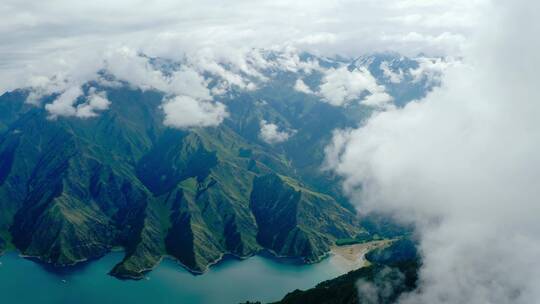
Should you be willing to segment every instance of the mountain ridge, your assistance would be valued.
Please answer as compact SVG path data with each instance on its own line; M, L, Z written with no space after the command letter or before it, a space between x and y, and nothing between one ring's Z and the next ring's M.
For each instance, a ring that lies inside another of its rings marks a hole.
M162 102L168 95L156 89L141 89L123 82L110 86L94 82L83 85L83 91L104 91L110 103L110 108L91 118L63 117L51 118L46 108L29 105L26 101L31 91L19 90L0 95L0 126L0 232L24 255L35 256L56 266L63 266L100 257L119 245L125 249L125 258L110 271L114 276L139 279L165 256L172 256L193 273L201 273L227 253L244 258L266 249L279 255L303 258L306 262L316 262L328 252L330 246L338 239L352 239L366 233L349 202L341 193L338 178L320 169L324 156L324 149L332 135L332 130L354 126L360 117L367 118L373 109L359 104L337 107L321 101L321 96L299 92L290 83L302 77L313 86L325 76L320 71L307 75L297 72L274 71L264 76L269 79L254 91L235 89L217 99L227 105L229 114L219 126L176 129L163 124L164 114ZM259 135L262 120L278 124L283 128L294 130L294 135L285 142L274 144L266 143ZM55 98L55 94L43 97L42 104Z

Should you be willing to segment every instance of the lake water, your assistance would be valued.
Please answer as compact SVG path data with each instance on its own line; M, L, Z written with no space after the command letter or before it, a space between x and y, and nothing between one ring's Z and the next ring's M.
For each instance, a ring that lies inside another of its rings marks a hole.
M229 258L212 267L210 271L202 275L193 275L184 269L174 261L165 259L158 267L148 274L148 279L139 281L123 281L107 275L109 270L122 259L123 253L113 252L100 259L67 271L54 271L43 265L20 257L14 252L9 252L0 258L0 302L7 304L29 304L42 303L67 304L148 303L152 304L167 303L187 303L191 304L204 303L236 303L248 300L273 301L281 299L285 294L297 288L306 289L314 286L321 281L335 277L348 271L352 267L343 263L342 257L332 256L317 264L303 265L287 260L280 260L259 256L255 256L243 261Z

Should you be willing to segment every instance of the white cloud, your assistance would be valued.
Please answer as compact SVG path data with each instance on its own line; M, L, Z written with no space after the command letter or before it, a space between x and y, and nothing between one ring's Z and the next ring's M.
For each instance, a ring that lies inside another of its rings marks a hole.
M218 126L228 115L226 108L221 102L201 101L188 96L177 96L167 100L163 103L162 108L165 115L164 124L168 126L178 128L201 127Z
M195 69L188 66L183 66L166 74L153 66L147 57L142 56L132 49L124 47L117 49L111 50L105 54L102 66L117 79L124 81L135 87L145 90L151 89L160 91L169 96L178 96L173 98L165 97L163 107L165 114L164 124L177 128L215 126L222 122L227 115L224 104L212 102L211 92L208 88L208 81ZM61 93L53 103L45 105L46 110L50 113L50 117L67 116L86 118L97 116L97 112L105 110L111 105L103 93L96 93L94 89L90 90L87 100L83 103L76 105L76 100L84 94L79 86L71 86ZM72 83L72 78L69 74L63 78L55 77L52 81L47 79L42 81L29 97L36 101L43 96L61 90ZM88 73L87 79L80 77L75 78L77 82L82 81L100 80L96 68L96 73Z
M27 102L38 105L43 96L63 93L92 79L104 84L97 74L104 67L120 78L137 87L160 90L171 96L186 95L198 100L211 100L213 95L223 95L233 87L245 90L254 90L265 78L260 71L267 69L280 69L308 74L314 71L324 71L317 62L300 60L300 52L305 50L326 55L356 55L367 52L391 50L413 55L419 51L430 53L447 53L446 44L463 42L450 39L435 39L425 42L414 37L466 37L475 15L476 1L449 0L427 5L402 5L400 1L392 0L387 2L346 0L342 2L265 0L256 2L240 1L223 5L213 0L191 1L163 1L151 4L139 1L136 5L128 1L74 3L66 0L44 3L37 9L32 1L7 0L2 3L0 33L3 39L0 48L0 93L22 87L32 87ZM140 56L141 53L153 57L171 58L186 63L171 75L166 75L150 65L147 57ZM355 94L354 87L344 89L332 88L330 103L343 104ZM422 21L429 17L441 16L444 11L444 22L438 26ZM267 60L261 49L282 51L273 61ZM381 92L372 90L365 103L381 100ZM208 91L208 76L219 79L218 84ZM48 107L63 114L62 102ZM74 111L68 107L64 107L65 113ZM461 21L452 23L458 16ZM338 94L344 94L342 101Z
M383 61L380 65L380 69L383 71L383 75L392 83L399 83L403 80L404 74L403 75L403 70L399 69L398 72L394 72L390 67L388 62L387 61Z
M75 86L68 89L62 93L51 103L45 105L45 109L49 112L50 116L49 117L54 119L60 116L76 116L76 108L73 106L77 99L83 95L83 91L79 86Z
M331 44L335 43L337 39L337 35L332 33L326 33L322 32L324 33L319 33L311 34L297 40L295 41L299 44L302 45L306 44L308 45L327 44Z
M328 55L356 56L360 54L388 50L414 56L423 51L431 57L441 55L465 56L472 68L453 65L438 59L425 59L418 69L407 71L417 80L439 81L443 71L449 71L445 85L422 101L412 103L401 109L389 108L374 116L364 128L336 133L333 148L328 149L328 162L345 178L348 191L362 202L362 209L392 212L402 219L415 222L421 235L424 263L421 274L422 290L402 301L426 303L536 303L539 298L539 247L538 204L540 172L539 146L537 74L539 65L538 22L535 14L540 9L536 1L468 0L394 0L294 1L276 0L220 2L211 0L146 2L142 1L45 1L3 0L0 12L0 93L22 87L33 87L27 102L37 104L44 95L59 94L53 102L44 106L51 118L65 116L88 117L107 108L108 102L100 95L84 98L80 85L98 78L97 71L104 67L134 86L162 91L168 96L163 105L165 124L173 127L212 126L220 123L227 115L225 105L212 101L212 94L224 94L231 86L251 91L262 80L260 69L275 68L256 49L286 46ZM389 96L364 70L350 71L342 68L330 70L319 93L333 105L344 105L366 95L362 103L380 106ZM189 63L169 76L154 68L138 53L182 60L187 58ZM285 70L308 72L320 68L316 62L302 62L294 52L276 59ZM286 138L291 134L266 121L262 126L269 137ZM210 93L206 72L221 79L218 87ZM477 26L486 27L480 36L470 30ZM471 47L471 38L483 47ZM496 15L491 6L502 8ZM360 183L365 191L356 193Z
M110 102L107 98L104 92L96 92L94 88L89 88L89 96L85 96L80 86L75 86L69 88L62 93L51 103L45 105L45 109L49 112L49 118L54 119L62 116L69 117L90 118L98 115L97 111L103 111L109 109ZM84 97L85 102L76 104L78 99Z
M410 103L401 109L395 108L375 114L362 128L336 132L333 144L327 148L327 164L345 179L344 187L363 212L375 211L388 213L403 221L414 223L418 229L423 263L420 274L420 289L401 298L400 303L537 303L540 299L540 259L540 223L538 219L540 212L540 151L538 118L540 114L540 95L537 89L537 69L540 65L540 44L530 38L540 36L539 22L534 13L540 9L539 3L531 1L498 1L482 18L476 45L465 54L466 65L448 67L442 88L436 89L423 100Z
M96 72L103 68L117 79L126 82L135 87L145 90L152 89L165 93L163 108L165 115L164 124L180 128L201 126L216 126L228 115L224 104L212 102L212 96L208 86L208 81L195 69L186 65L165 73L152 65L148 58L127 47L109 50L103 55L101 64L91 64L96 71L76 74L74 78L69 72L64 75L48 79L43 77L32 90L28 101L39 105L39 99L43 96L59 92L62 93L51 103L44 106L52 119L61 116L69 116L83 118L97 117L98 112L108 109L110 104L104 93L96 93L94 89L90 89L86 101L77 105L76 100L84 95L80 87L76 84L96 80L104 85L109 85L101 80ZM169 96L178 96L173 98Z
M305 84L303 80L299 78L295 83L294 88L296 91L301 92L307 94L314 94L314 92Z
M390 96L386 94L384 86L378 85L376 80L370 72L364 67L349 71L347 67L343 67L335 69L330 69L326 72L318 91L325 101L334 106L345 106L351 102L359 98L362 93L368 92L369 94L366 99L361 102L367 105L378 105L391 100Z
M289 139L295 132L294 130L284 131L280 131L278 126L265 120L261 120L260 125L260 136L262 140L270 144L274 144L283 142Z
M149 58L142 56L132 49L125 47L110 51L106 54L105 65L105 69L117 78L127 82L136 87L143 89L155 89L171 95L187 95L197 99L209 100L211 97L207 80L191 67L183 66L178 69L173 71L168 75L151 65Z
M404 5L402 0L377 1L365 0L360 1L350 0L332 2L319 0L309 1L305 0L292 2L283 0L239 1L224 3L213 0L192 1L188 0L178 1L165 0L158 3L136 2L124 0L110 1L76 2L64 0L42 2L37 8L32 0L4 0L0 11L2 44L0 48L0 93L27 85L32 75L45 75L49 78L69 66L98 63L94 58L110 49L126 46L153 57L181 58L186 54L196 53L204 49L211 49L215 56L232 57L229 50L260 48L268 49L278 45L287 45L326 55L338 54L352 56L370 52L390 50L412 55L423 52L433 55L445 55L461 49L462 37L467 38L484 1L476 0L442 0L426 5Z
M89 80L98 78L97 73L100 67L99 58L94 54L89 54L84 60L80 61L74 54L72 57L62 58L54 55L49 59L43 60L33 65L26 69L17 70L16 75L10 75L21 82L11 89L20 88L25 88L30 89L30 93L26 100L27 103L40 106L42 97L53 94L59 94L68 90L73 87L77 87ZM5 82L10 83L11 79Z
M392 41L398 44L416 46L416 53L421 53L422 49L417 46L429 46L427 48L432 50L433 53L438 54L460 54L467 45L466 37L461 34L457 34L449 32L445 32L435 35L430 35L416 32L416 30L405 34L400 33L399 35L384 35L380 38L383 40Z
M392 96L385 92L375 92L365 97L361 102L363 104L369 106L378 107L382 107L386 105L393 100Z
M300 55L299 56L300 51L296 48L285 44L285 47L273 47L271 50L275 52L277 55L272 66L275 69L284 70L289 71L294 73L301 72L306 74L310 74L314 71L322 71L324 70L319 64L316 60L312 59L306 60L301 60Z
M75 88L90 81L95 81L103 86L117 86L122 84L118 81L123 81L134 87L144 90L155 90L165 93L166 99L172 96L188 96L198 101L213 101L213 96L226 94L232 87L243 90L254 90L257 86L254 82L261 83L268 80L261 72L268 69L274 70L301 71L309 75L314 69L321 70L317 62L312 60L301 60L296 49L288 47L282 48L276 47L271 60L265 58L266 50L254 49L230 49L226 52L216 53L208 49L203 49L185 56L177 61L169 61L175 64L163 69L155 64L151 59L132 48L125 46L106 50L103 54L93 56L80 62L65 62L61 64L63 68L47 78L46 74L32 74L30 85L30 93L26 102L39 106L42 98L47 95L68 93L57 101L47 107L52 117L65 116L86 117L87 115L94 116L95 113L89 105L81 105L82 114L79 115L74 105L75 101L66 99ZM113 81L104 79L99 72L104 70L115 77ZM210 90L209 85L212 80L218 81Z
M96 92L92 88L86 102L77 106L76 112L76 116L82 118L89 118L98 116L98 111L104 111L108 109L110 105L110 101L107 98L105 92Z
M194 68L202 72L206 72L218 77L222 80L221 85L226 89L230 88L234 86L246 90L254 90L256 86L248 77L251 77L260 80L265 80L265 78L255 67L262 68L267 63L259 57L258 51L248 51L244 49L238 49L222 48L219 53L212 49L206 48L190 55L188 59L192 64Z
M424 80L424 79L428 81L428 83L438 83L441 79L447 69L452 66L459 64L459 61L456 61L451 58L434 58L420 57L415 59L419 65L416 69L410 69L409 72L412 77L414 82L418 82Z
M315 70L322 70L317 61L300 59L298 50L289 46L276 46L269 50L246 48L235 49L230 47L217 50L204 48L185 55L176 61L163 61L174 63L169 67L165 64L164 70L149 57L128 46L122 46L107 49L100 54L95 54L76 62L76 56L51 64L44 64L43 70L37 69L29 75L29 81L25 86L29 86L30 92L26 101L39 107L43 97L53 94L60 94L59 99L46 107L52 119L61 116L69 116L85 118L95 116L99 108L90 103L76 105L76 96L70 95L83 84L94 81L103 86L119 86L124 82L134 87L144 90L156 90L164 93L166 102L172 96L188 96L197 101L211 102L214 96L226 94L232 88L249 91L257 88L257 83L268 81L262 72L278 70L297 72L308 74ZM115 77L112 81L101 77L101 71L105 71ZM208 103L202 108L207 108L215 103ZM214 80L214 85L210 90L209 83Z

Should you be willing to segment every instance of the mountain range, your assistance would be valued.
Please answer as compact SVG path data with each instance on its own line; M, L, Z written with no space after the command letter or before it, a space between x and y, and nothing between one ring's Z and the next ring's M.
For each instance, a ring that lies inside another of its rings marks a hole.
M108 103L87 115L62 115L52 111L66 95L67 89L37 94L34 87L22 88L0 95L0 251L14 247L23 254L57 266L66 266L97 258L116 248L125 249L125 258L111 270L111 274L123 278L139 279L165 256L173 257L191 272L202 273L228 253L244 259L265 249L277 256L298 257L307 262L318 262L337 241L354 239L360 236L390 233L383 225L373 225L358 218L355 209L342 193L339 178L323 169L326 148L335 130L358 126L374 112L389 106L399 107L428 93L438 82L433 76L438 59L408 58L394 54L377 54L354 59L330 58L304 53L294 56L296 64L311 68L290 68L284 62L282 53L263 52L265 65L254 64L243 70L226 63L215 63L219 68L200 70L206 88L213 93L207 104L225 106L226 112L217 124L185 126L167 122L171 115L166 102L172 94L158 85L144 86L110 67L99 71L99 78L86 80L76 85L81 92L73 98L71 106L81 113L84 105L92 105L84 96L101 96ZM165 79L192 63L137 55L149 69ZM367 82L359 88L355 81ZM183 91L190 91L189 82Z

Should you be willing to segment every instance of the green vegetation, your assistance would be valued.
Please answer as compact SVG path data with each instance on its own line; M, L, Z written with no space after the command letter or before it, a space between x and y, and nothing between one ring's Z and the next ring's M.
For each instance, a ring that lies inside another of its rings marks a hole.
M339 196L334 178L316 169L314 163L320 163L324 144L330 133L319 134L321 129L316 123L331 107L289 91L274 95L268 106L258 107L255 101L267 96L264 90L254 95L246 94L229 101L230 118L218 127L177 130L163 127L160 105L163 94L120 87L106 89L112 107L95 118L84 120L73 118L48 119L45 110L23 104L27 93L20 91L5 93L0 99L0 123L0 228L3 248L12 243L21 252L58 266L64 266L99 257L118 246L125 248L125 258L110 271L115 276L139 279L166 255L173 256L193 272L203 272L225 254L247 257L267 248L278 255L300 257L309 262L318 261L338 239L351 238L363 230L350 206ZM298 134L288 143L276 147L269 146L258 138L259 122L263 117L298 130ZM292 98L290 106L279 102L286 98ZM304 153L311 148L314 153Z
M377 303L394 303L398 296L404 292L413 290L416 286L418 264L413 261L406 263L401 263L390 266L379 264L373 264L348 273L335 279L323 282L319 284L315 287L306 291L296 290L288 294L280 301L274 304L299 304L303 303L320 304L343 304L374 303L372 293L366 296L359 292L358 282L361 282L367 286L373 286L376 292Z
M5 251L14 249L14 247L12 243L11 242L11 236L8 231L0 231L0 255Z
M291 86L301 77L310 87L316 87L324 75L316 69L310 72L273 69L263 72L268 79L252 91L232 89L217 99L225 104L230 115L218 127L178 129L164 127L161 106L164 94L156 91L135 89L129 86L102 87L97 83L85 84L82 89L87 92L91 86L104 91L111 102L109 109L90 119L66 118L48 119L46 109L25 103L28 90L18 90L0 95L0 250L13 246L23 253L58 266L69 265L101 256L117 246L125 249L125 258L110 271L114 276L139 279L166 255L172 256L193 272L203 272L225 254L247 257L267 248L277 255L303 258L307 262L319 261L334 244L343 245L403 235L403 228L376 216L358 221L355 210L342 194L338 177L320 169L333 130L357 127L373 110L360 104L351 104L348 108L336 107L321 101L320 95L299 93ZM295 132L286 142L270 145L260 138L260 123L263 119ZM402 84L398 90L388 89L400 104L426 90L425 83ZM371 69L377 70L383 57L375 56ZM320 65L336 67L338 63L321 60ZM56 96L44 96L44 102L51 102ZM316 56L302 54L306 58L318 60Z
M301 187L296 181L273 174L257 177L254 181L250 201L250 206L259 227L257 238L258 242L265 247L282 256L302 256L309 262L317 261L326 254L337 238L349 237L358 231L358 223L356 217L330 197Z
M6 249L7 245L6 241L2 238L0 238L0 255L3 254L3 253Z
M338 246L342 246L349 245L366 243L367 242L381 240L385 238L376 233L372 234L366 231L363 231L357 235L353 238L345 238L336 240L335 244Z
M320 283L315 287L306 291L296 290L288 294L280 301L274 304L299 304L303 303L318 304L342 304L373 303L393 303L403 293L413 290L417 285L418 276L417 272L420 264L415 245L409 238L393 242L391 245L371 251L367 258L371 265L350 272L337 278ZM364 294L362 286L366 287L368 294Z

